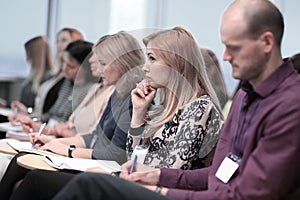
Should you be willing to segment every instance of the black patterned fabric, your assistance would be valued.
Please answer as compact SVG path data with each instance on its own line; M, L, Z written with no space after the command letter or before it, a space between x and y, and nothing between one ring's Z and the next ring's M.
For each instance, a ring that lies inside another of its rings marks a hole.
M167 123L157 132L148 139L149 149L144 161L144 164L154 167L178 168L185 169L194 169L203 167L211 164L211 161L214 149L220 134L223 123L223 117L222 115L212 101L209 96L205 95L181 107L175 114L172 120ZM127 150L129 159L141 136L133 136L129 132L127 142Z

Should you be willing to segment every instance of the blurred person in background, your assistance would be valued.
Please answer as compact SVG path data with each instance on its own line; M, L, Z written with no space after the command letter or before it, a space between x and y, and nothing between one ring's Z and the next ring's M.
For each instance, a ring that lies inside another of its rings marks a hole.
M10 116L10 121L13 122L15 118L19 117L23 115L30 115L30 117L40 119L41 115L48 112L55 102L57 98L60 89L65 77L63 73L62 66L63 53L68 44L73 41L80 40L84 40L83 34L75 28L64 28L57 32L56 37L56 71L53 77L47 81L42 84L39 89L35 98L34 108L28 107L21 103L22 102L16 101L12 102L11 107L14 110L18 110L18 113Z

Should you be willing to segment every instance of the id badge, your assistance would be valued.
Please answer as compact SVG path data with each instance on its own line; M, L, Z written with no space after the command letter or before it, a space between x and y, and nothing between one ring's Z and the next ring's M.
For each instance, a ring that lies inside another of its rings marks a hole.
M241 160L239 157L231 153L229 153L224 159L218 169L215 175L216 175L216 177L222 181L222 182L227 183L236 171L238 169L240 160Z
M135 147L131 156L131 160L133 160L135 156L136 154L137 156L137 162L143 164L147 153L148 153L148 147L144 145L139 145L135 146Z

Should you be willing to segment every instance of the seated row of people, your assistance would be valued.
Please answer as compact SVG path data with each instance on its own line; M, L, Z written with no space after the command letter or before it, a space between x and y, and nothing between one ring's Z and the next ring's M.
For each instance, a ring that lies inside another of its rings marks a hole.
M94 47L94 53L99 61L102 81L104 86L114 86L115 90L112 94L95 131L89 134L65 138L52 139L43 134L37 138L34 132L30 135L38 142L37 148L50 150L56 153L68 156L69 145L76 145L76 149L71 152L71 157L115 160L121 164L127 161L136 145L138 140L148 148L148 152L143 162L152 167L163 167L189 169L194 169L210 165L215 146L223 124L223 119L218 99L207 75L203 58L191 34L180 26L171 30L167 30L158 41L172 36L171 44L151 43L151 47L147 52L147 62L144 61L144 54L136 39L128 33L122 32L112 35L108 35L101 38ZM2 195L8 198L16 182L22 179L30 170L24 169L16 163L16 159L23 154L21 153L13 158L1 182L0 190ZM161 102L157 105L152 105L157 89L160 89ZM66 183L73 175L65 175L61 172L55 172L54 176L66 177ZM182 50L187 46L191 47L188 53ZM178 39L182 41L183 47L176 43ZM173 54L183 54L175 59ZM59 188L49 193L53 196ZM31 123L22 122L32 128ZM139 89L132 90L137 84ZM140 123L148 125L139 127ZM174 52L174 47L180 50ZM59 178L60 184L64 178ZM154 36L150 34L149 39Z
M298 193L297 180L298 175L296 171L299 163L285 171L284 176L271 177L270 174L283 171L286 162L292 164L293 158L299 149L299 142L294 144L287 151L273 148L280 141L286 142L296 138L296 134L299 129L295 120L300 114L297 104L284 109L277 109L287 101L282 97L299 87L299 75L295 72L290 59L283 60L280 55L280 44L281 36L277 36L278 32L283 32L282 17L279 11L271 2L263 1L252 1L250 15L263 15L267 9L274 18L272 22L262 21L263 25L268 28L274 23L279 25L276 30L263 29L257 37L248 37L247 26L252 26L251 19L243 15L245 11L245 1L235 1L224 13L221 26L221 37L227 48L223 57L235 66L246 64L245 70L237 68L233 70L233 77L242 80L226 122L224 129L222 129L224 121L218 96L213 88L207 72L207 65L202 54L205 50L200 51L191 33L181 27L154 32L143 39L146 49L147 60L144 62L144 54L136 39L126 31L102 37L95 45L90 63L98 61L103 86L113 86L114 90L109 99L96 128L92 133L65 138L50 139L46 134L39 136L35 133L30 133L31 141L37 142L36 148L51 151L64 156L95 159L114 160L123 165L120 174L122 178L141 183L145 188L105 173L101 168L90 169L93 173L56 172L44 170L29 170L17 164L17 158L24 154L20 153L13 158L0 184L0 193L3 197L12 199L27 198L51 199L56 195L56 199L75 198L104 199L143 199L169 199L149 190L177 199L265 199L295 199ZM243 60L243 54L256 56L258 52L268 55L268 59L257 59L258 64L265 67L254 78L252 74L259 69L248 60ZM33 122L23 121L23 127L29 131L34 128ZM139 153L138 164L131 161L141 148L145 152L143 156ZM276 167L270 162L261 162L257 156L277 163ZM299 98L292 94L290 102L298 102ZM284 128L274 130L272 121ZM284 157L283 162L276 160L276 154ZM21 184L13 191L16 183L22 179ZM276 86L270 85L275 79L279 81ZM284 113L294 114L283 119ZM154 98L159 94L160 98L157 104ZM289 184L279 185L280 179ZM245 26L240 27L242 23L233 22L247 22ZM273 119L267 115L272 111ZM239 30L237 35L231 30ZM240 41L240 32L244 39ZM236 50L234 45L240 45Z

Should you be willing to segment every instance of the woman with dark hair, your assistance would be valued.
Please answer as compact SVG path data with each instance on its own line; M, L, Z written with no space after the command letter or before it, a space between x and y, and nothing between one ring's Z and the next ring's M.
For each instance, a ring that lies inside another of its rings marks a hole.
M71 42L64 51L63 58L62 68L64 77L61 87L59 90L57 99L54 104L48 112L43 114L39 117L40 121L48 122L48 126L51 126L58 122L62 122L66 121L71 114L73 109L74 109L78 106L85 96L88 89L93 83L97 82L98 79L92 76L92 73L88 65L84 62L91 52L93 44L87 41L77 40L78 41ZM34 122L31 118L27 117L18 117L13 121L20 121L24 125L28 124L30 127L28 128L24 127L24 131L27 132L37 131L41 123L39 122ZM29 128L32 128L32 131L29 131ZM79 77L77 82L77 77Z
M61 87L59 92L58 97L54 104L49 111L41 116L41 121L48 121L48 126L54 125L58 122L62 122L66 121L71 114L73 109L74 109L78 106L85 96L88 89L91 85L97 81L96 79L92 77L91 71L88 65L84 62L85 60L91 52L93 44L87 41L77 40L69 44L65 50L63 56L63 64L62 64L65 80ZM80 81L75 80L84 73L84 77L80 78ZM36 127L32 127L34 131L37 131Z

